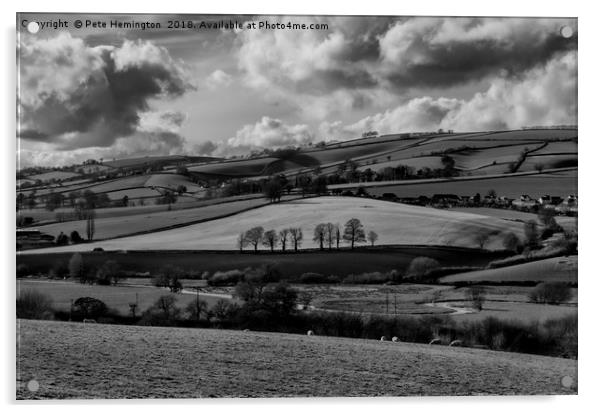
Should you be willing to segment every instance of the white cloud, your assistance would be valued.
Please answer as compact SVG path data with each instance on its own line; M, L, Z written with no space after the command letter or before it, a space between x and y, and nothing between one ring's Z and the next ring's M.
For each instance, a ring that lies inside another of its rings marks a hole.
M232 82L233 79L231 75L219 69L213 72L206 78L205 83L209 89L214 90L225 87L229 86Z

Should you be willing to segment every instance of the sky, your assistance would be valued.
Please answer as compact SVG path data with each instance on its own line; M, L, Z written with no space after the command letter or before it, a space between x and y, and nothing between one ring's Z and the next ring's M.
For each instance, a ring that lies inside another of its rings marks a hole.
M577 19L404 17L135 15L22 14L18 16L18 158L20 167L69 165L91 159L174 154L221 156L245 155L250 151L356 138L366 131L385 133L432 131L440 128L458 131L503 130L539 125L577 124ZM303 30L251 28L248 23L319 24L324 28ZM157 22L161 28L131 29L110 27L110 22ZM200 28L200 23L219 23L238 22L241 28ZM24 20L42 23L42 29L33 35L22 24ZM73 27L76 20L104 23L109 27ZM168 28L169 20L195 24L195 29ZM68 22L69 28L52 28L59 21Z

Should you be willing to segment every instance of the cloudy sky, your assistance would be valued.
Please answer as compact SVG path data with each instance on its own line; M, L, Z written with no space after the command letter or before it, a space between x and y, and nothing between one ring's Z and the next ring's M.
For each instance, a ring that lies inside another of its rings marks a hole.
M226 156L244 154L251 150L359 137L363 131L375 130L384 133L446 129L465 131L517 128L529 125L575 124L577 115L577 23L575 19L485 18L254 16L133 16L23 15L19 18L43 22L61 18L69 22L70 29L44 29L33 35L20 27L18 40L19 72L19 145L21 166L72 164L90 158L113 158L162 154L184 154ZM168 19L203 21L257 21L328 24L326 30L179 30L166 28ZM162 29L144 30L73 28L73 22L78 19L160 22Z

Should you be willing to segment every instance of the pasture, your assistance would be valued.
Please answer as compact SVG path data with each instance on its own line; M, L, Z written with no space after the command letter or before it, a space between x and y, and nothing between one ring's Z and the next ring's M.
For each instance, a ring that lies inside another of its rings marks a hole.
M379 235L376 245L422 245L468 247L472 248L479 247L479 236L486 236L485 248L501 250L503 237L510 231L520 235L523 231L522 224L468 213L452 212L445 210L394 203L367 198L345 197L321 197L296 200L283 203L273 204L243 212L237 215L155 233L152 237L144 235L44 249L48 252L88 251L98 247L107 250L160 250L168 248L172 250L231 250L237 248L236 240L240 233L257 226L278 230L285 228L300 227L305 235L299 248L304 249L318 247L311 239L315 226L326 222L339 223L342 229L346 221L352 218L359 219L367 232L374 231ZM133 232L132 223L121 220L117 222ZM289 241L288 249L293 248ZM223 213L220 208L216 213Z
M550 258L501 268L487 269L451 275L439 279L439 283L450 284L461 282L472 282L476 283L481 282L533 282L556 281L577 283L577 272L578 263L577 256L564 257Z
M92 297L101 300L110 308L118 311L123 317L130 314L129 304L138 302L137 315L139 315L155 303L161 295L173 295L177 300L177 306L183 309L190 302L196 300L196 295L187 289L187 293L170 293L168 289L160 288L152 286L148 278L144 284L127 284L112 286L82 284L76 281L39 279L18 279L17 284L17 297L23 292L29 290L36 290L50 297L56 310L69 311L71 302L81 297ZM206 301L210 307L221 298L214 295L200 294L200 299ZM193 285L182 279L183 286Z
M548 357L474 349L356 339L242 331L145 327L24 320L17 320L17 399L161 398L260 397L390 396L516 394L576 394L577 361ZM575 379L575 387L562 387L561 380L565 375ZM39 390L32 392L27 389L27 383L33 378L39 383Z
M370 195L380 196L384 193L393 193L400 197L417 197L423 195L431 197L435 194L455 194L461 196L472 196L479 192L483 197L490 190L494 189L499 196L505 196L511 198L517 198L524 194L528 194L535 199L543 195L561 196L565 197L570 194L577 194L577 169L573 170L549 173L487 177L489 176L444 180L400 181L390 184L385 182L337 185L329 185L331 189L339 189L356 188L362 185Z
M474 310L466 299L467 287L457 288L451 286L431 284L427 285L413 284L402 284L398 285L294 285L297 289L311 296L311 308L315 311L331 311L354 312L366 315L374 314L396 316L448 315L455 320L477 321L491 316L506 320L519 320L523 322L543 321L577 313L577 288L573 289L573 298L565 305L549 305L529 303L529 294L533 287L511 286L484 286L485 300L481 311Z
M231 214L235 214L248 209L264 205L270 203L264 198L245 199L237 198L236 202L208 202L199 207L168 210L166 205L146 208L130 207L124 208L119 211L106 211L112 216L102 217L106 214L99 214L95 222L95 239L100 240L126 236L131 234L156 231L170 227L205 220L209 220ZM86 220L77 220L32 227L45 233L56 236L61 232L68 234L76 230L82 237L86 235ZM81 250L91 250L94 246L90 244L81 245Z
M58 181L73 178L79 176L79 174L74 172L64 171L52 171L43 173L29 176L26 178L34 181L39 180L43 182L51 180L56 180Z

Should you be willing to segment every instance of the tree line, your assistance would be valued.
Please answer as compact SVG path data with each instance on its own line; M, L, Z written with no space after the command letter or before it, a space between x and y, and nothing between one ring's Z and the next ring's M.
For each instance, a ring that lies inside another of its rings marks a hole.
M342 229L338 223L320 223L315 226L313 233L313 242L319 245L320 250L331 250L334 248L339 249L341 241L350 244L351 249L355 248L356 244L370 242L373 247L378 238L378 234L373 231L366 232L363 225L360 220L355 217L346 222ZM303 233L302 228L298 227L285 228L278 231L274 229L266 230L261 226L257 226L239 234L236 241L237 248L242 252L247 247L252 247L256 253L260 245L266 246L272 253L276 249L287 250L287 245L291 245L296 253L303 242Z

